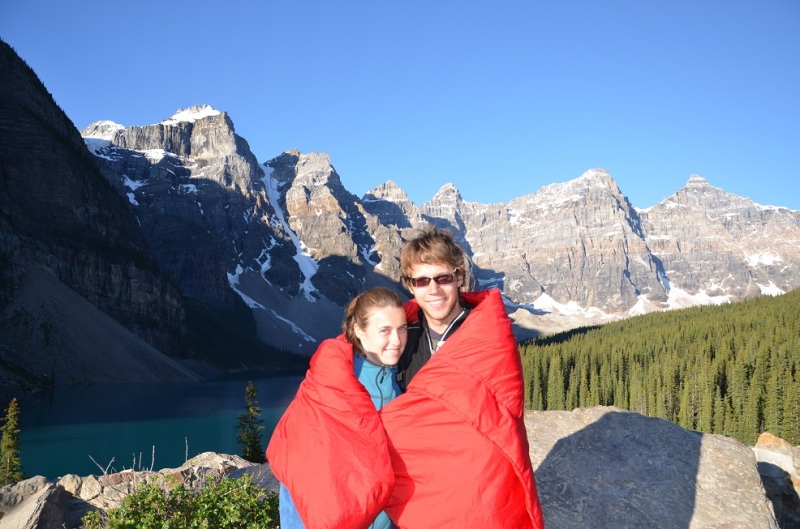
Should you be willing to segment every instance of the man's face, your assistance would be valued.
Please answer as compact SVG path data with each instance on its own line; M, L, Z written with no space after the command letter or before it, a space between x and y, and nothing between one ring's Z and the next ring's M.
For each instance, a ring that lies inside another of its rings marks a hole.
M463 282L462 274L458 273L450 284L440 284L431 279L426 286L417 286L409 285L409 289L425 315L430 327L437 332L443 332L452 321L461 311L459 300L459 289ZM440 276L445 276L454 272L453 268L448 263L436 263L434 264L416 264L411 266L409 277L414 278L434 278Z

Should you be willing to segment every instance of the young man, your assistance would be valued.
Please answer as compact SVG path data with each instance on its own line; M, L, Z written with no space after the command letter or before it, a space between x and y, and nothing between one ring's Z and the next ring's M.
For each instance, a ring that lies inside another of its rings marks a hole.
M398 527L430 527L460 529L544 529L544 524L531 464L523 415L524 389L519 351L499 289L466 293L466 257L450 233L430 227L405 245L401 253L401 272L405 284L414 297L405 306L408 325L407 343L398 365L398 382L405 393L386 405L380 412L396 482L384 510Z
M418 307L414 322L409 324L407 345L398 367L398 382L403 391L419 370L444 343L464 322L472 306L461 299L460 292L466 281L466 258L464 252L448 232L439 231L433 227L428 227L417 237L408 242L401 251L401 272L404 284L412 294Z

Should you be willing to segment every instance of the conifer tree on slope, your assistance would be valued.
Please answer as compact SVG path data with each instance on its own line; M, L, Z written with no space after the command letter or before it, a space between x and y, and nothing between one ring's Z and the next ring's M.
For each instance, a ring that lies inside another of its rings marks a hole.
M262 446L262 438L261 431L264 430L263 421L260 416L261 412L261 408L257 405L257 393L252 381L249 381L246 388L245 395L245 411L238 415L237 433L237 440L242 446L242 457L247 460L254 463L263 463L266 461L265 450Z
M16 399L12 399L7 409L3 424L0 428L2 435L0 438L0 486L12 484L16 483L24 479L20 455L19 420L19 407Z

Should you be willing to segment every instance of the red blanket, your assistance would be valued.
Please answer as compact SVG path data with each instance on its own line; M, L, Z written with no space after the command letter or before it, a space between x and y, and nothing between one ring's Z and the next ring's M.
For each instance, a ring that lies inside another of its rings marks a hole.
M523 416L523 382L520 359L515 338L498 290L462 294L465 300L476 306L462 325L441 347L413 379L404 395L384 407L380 414L387 433L396 483L385 510L400 528L476 528L543 529L544 525L531 465ZM416 320L416 304L412 301L407 306L409 321Z
M267 449L267 458L274 474L288 489L307 529L362 529L368 527L385 505L394 483L394 478L384 431L380 419L368 393L355 377L352 346L341 336L322 343L311 360L310 368L295 397L276 427Z
M383 508L401 529L450 528L475 528L544 529L544 524L533 477L523 416L523 382L518 348L498 290L463 294L464 299L475 306L464 323L417 374L405 393L376 413L368 395L353 373L352 348L341 338L324 341L312 360L310 369L295 398L277 426L266 452L274 475L288 488L308 529L331 528L365 528ZM413 300L405 306L410 321L416 320L417 306Z

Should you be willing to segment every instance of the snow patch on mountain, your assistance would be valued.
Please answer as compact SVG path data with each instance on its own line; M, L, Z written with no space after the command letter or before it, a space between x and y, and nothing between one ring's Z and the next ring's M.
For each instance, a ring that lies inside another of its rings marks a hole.
M761 293L765 295L776 296L781 295L787 293L781 289L771 281L770 281L769 285L764 285L757 283Z
M647 295L641 295L637 297L637 301L627 312L627 316L635 316L642 315L660 310L659 306L652 302L648 299Z
M112 159L100 153L100 151L111 146L111 141L106 139L100 138L84 138L84 142L88 150L93 154L97 156L101 156L105 158Z
M272 178L273 168L262 163L261 167L264 171L265 175L262 180L267 191L270 202L274 208L279 221L292 241L296 249L295 260L297 262L304 277L304 282L300 285L300 289L308 301L315 302L317 298L311 293L316 292L316 288L312 284L311 280L318 270L318 264L309 254L305 245L290 228L279 202L280 193L278 189L279 182Z
M216 110L209 105L199 105L195 106L192 106L186 109L180 109L171 117L161 122L164 125L175 125L182 122L188 122L193 123L198 120L207 117L217 116L221 114L221 112Z
M145 156L147 160L154 164L159 162L166 158L171 158L179 160L181 159L176 155L163 149L151 149L144 151L140 151Z
M570 301L566 304L560 303L547 294L543 294L533 302L534 311L556 313L567 316L578 316L600 320L610 319L612 317L597 307L582 307L574 301Z
M757 267L760 265L773 265L784 262L780 255L774 254L769 251L756 254L745 255L744 260L751 267Z
M691 294L684 290L673 286L669 289L667 305L667 310L686 308L699 305L720 305L731 301L731 295L710 296L705 289L700 290L695 294Z
M135 206L139 206L140 205L135 198L135 192L138 188L143 186L147 182L142 182L131 179L128 175L123 175L123 185L130 190L126 195L130 203Z
M236 272L235 274L227 273L228 281L231 288L233 290L240 296L247 306L252 309L257 308L265 310L269 310L263 305L256 301L239 289L239 277L244 271L241 265L237 265Z

